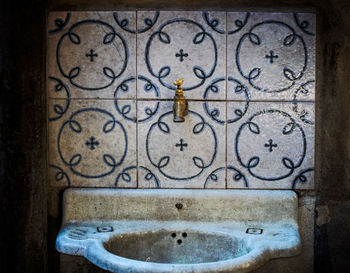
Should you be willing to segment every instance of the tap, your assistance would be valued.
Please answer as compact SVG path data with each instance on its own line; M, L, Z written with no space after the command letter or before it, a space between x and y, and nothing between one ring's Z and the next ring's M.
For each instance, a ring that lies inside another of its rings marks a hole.
M185 80L182 78L175 80L174 84L177 88L176 87L176 92L174 97L173 106L173 111L174 117L173 121L176 122L183 122L185 121L184 117L188 114L188 103L183 93L181 86Z

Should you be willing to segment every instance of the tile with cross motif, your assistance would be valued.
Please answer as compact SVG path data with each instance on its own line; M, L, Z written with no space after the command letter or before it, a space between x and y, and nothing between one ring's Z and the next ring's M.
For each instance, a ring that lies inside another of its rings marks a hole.
M267 103L263 102L250 102L247 110L243 117L236 122L228 123L227 128L227 182L228 188L243 188L288 189L292 188L299 189L314 189L314 104L305 102L294 103L282 102ZM235 102L229 102L227 109L228 115L234 112L237 106Z
M213 81L226 76L226 36L225 32L226 24L226 16L225 12L179 11L137 11L137 22L140 27L140 31L137 35L137 68L138 74L154 82L159 88L160 98L173 98L175 87L172 83L179 78L184 78L183 89L186 97L193 99L204 99L206 89ZM137 86L137 96L140 98L148 98L147 93L144 91L142 86ZM221 100L225 100L225 85L217 93L216 99ZM152 20L153 24L147 31L143 31L145 20Z
M130 107L129 115L134 115L134 119L128 119L121 115L116 106L116 101L110 100L75 100L71 101L68 110L63 114L56 110L61 109L65 103L65 100L53 99L49 101L49 172L51 185L58 186L107 187L136 187L136 169L129 171L127 175L123 171L124 167L136 164L136 123L133 121L136 120L135 101L131 100L125 100L118 102L120 107L124 109Z
M316 15L313 13L297 13L287 12L283 13L271 12L267 13L261 12L227 12L227 76L238 80L248 89L251 100L276 101L315 101L315 75ZM229 95L234 93L227 89L228 99L235 99Z
M189 113L185 118L185 122L174 122L172 110L173 102L169 101L163 101L159 102L158 111L146 121L143 117L150 101L138 101L138 116L142 117L143 121L138 124L138 139L139 187L144 188L156 187L167 188L225 188L225 171L220 173L220 177L214 181L210 181L212 172L225 166L225 153L226 141L225 136L226 128L225 124L220 123L211 118L205 110L204 102L190 102L189 107ZM226 102L212 102L210 106L221 112L221 115L225 117Z
M136 94L136 34L122 28L118 20L118 16L123 18L130 28L136 28L136 11L109 12L95 11L62 11L58 12L50 12L48 17L47 32L47 75L48 79L47 92L49 98L115 98L118 90L123 88L123 92L118 92L118 98L134 98ZM124 89L126 81L129 85L129 89Z

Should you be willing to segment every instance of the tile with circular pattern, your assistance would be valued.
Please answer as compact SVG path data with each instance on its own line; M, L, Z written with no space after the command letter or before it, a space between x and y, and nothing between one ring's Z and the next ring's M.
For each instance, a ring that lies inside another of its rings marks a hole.
M123 117L116 109L114 100L73 100L68 111L58 119L50 119L49 124L49 173L51 185L58 186L101 187L136 187L136 171L125 174L122 170L127 166L136 165L136 123ZM49 116L55 115L54 109L62 102L59 100L50 100L49 105ZM131 101L124 100L121 107L135 104L135 101ZM136 114L135 107L130 107L133 111L136 120Z
M298 103L298 107L303 110L303 116L296 111L295 104L283 102L266 103L260 102L250 102L248 111L242 119L237 122L228 125L227 130L227 182L228 188L254 188L277 189L314 189L314 104L305 102ZM227 109L228 113L234 111L236 102L229 102Z

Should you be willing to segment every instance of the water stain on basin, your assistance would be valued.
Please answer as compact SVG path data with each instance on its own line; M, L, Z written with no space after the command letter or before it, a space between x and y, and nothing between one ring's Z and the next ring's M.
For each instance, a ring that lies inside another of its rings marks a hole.
M119 256L135 260L160 263L181 264L195 264L221 261L239 257L246 254L250 251L245 245L243 240L235 238L225 234L217 233L204 233L193 231L179 231L157 230L159 231L138 232L113 236L107 243L103 244L107 251Z

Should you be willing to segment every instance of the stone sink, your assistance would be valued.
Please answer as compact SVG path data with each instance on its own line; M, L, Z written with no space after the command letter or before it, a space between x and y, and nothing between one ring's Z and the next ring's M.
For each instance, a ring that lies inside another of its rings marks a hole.
M145 189L70 189L65 190L63 204L63 224L56 241L56 247L58 251L66 254L83 256L99 267L112 272L143 272L156 273L173 272L249 272L259 267L271 259L283 257L290 257L300 253L301 245L297 221L297 196L293 191L283 190L241 190Z

